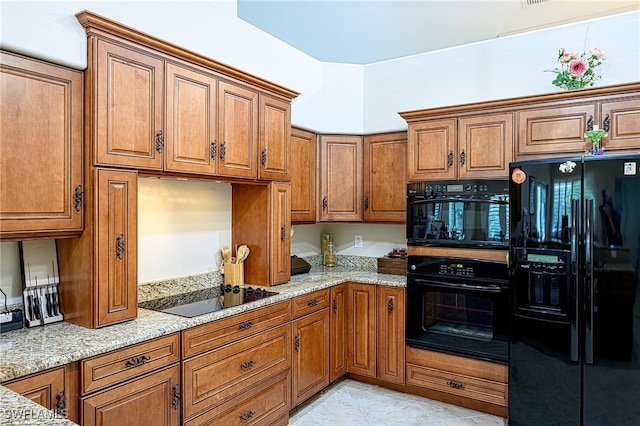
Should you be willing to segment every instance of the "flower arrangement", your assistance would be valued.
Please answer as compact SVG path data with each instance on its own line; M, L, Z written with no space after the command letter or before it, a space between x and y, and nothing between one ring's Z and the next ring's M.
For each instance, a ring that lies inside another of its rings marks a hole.
M561 67L546 71L555 72L556 76L552 83L555 86L569 90L581 89L587 86L593 86L602 77L595 72L595 68L602 64L606 57L604 52L597 48L593 48L588 53L582 52L579 56L577 53L565 51L565 48L560 48L557 61Z
M609 135L607 131L603 129L599 129L598 126L594 126L593 130L588 130L590 131L585 132L584 137L591 139L592 145L590 149L584 153L587 155L600 155L604 154L605 149L599 145L603 137Z

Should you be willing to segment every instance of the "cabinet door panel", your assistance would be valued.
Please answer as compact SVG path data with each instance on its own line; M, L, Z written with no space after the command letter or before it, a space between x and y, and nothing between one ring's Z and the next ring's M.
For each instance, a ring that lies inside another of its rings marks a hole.
M137 314L137 174L133 172L126 172L98 169L97 204L96 211L97 221L96 258L97 270L97 325L102 326L135 318Z
M95 107L96 113L95 156L94 163L98 165L116 165L158 170L162 169L162 154L157 145L157 134L163 131L163 109L164 61L141 51L127 48L101 40L97 40L97 58Z
M407 158L407 140L405 132L364 137L364 221L394 222L403 223L406 219L406 190L407 174L406 170Z
M377 290L378 303L377 312L377 348L378 352L377 367L377 378L385 381L404 384L405 378L405 294L404 289L391 287L379 286Z
M348 300L347 305L349 306L348 323L348 357L349 363L348 368L348 372L367 376L376 377L376 341L375 337L376 325L376 303L375 298L376 290L376 286L372 285L350 283L348 286Z
M332 382L344 375L347 371L347 284L342 284L331 288L331 315L330 320L331 331L330 335L331 339L330 349L331 353L330 360L330 381Z
M290 256L290 184L282 182L272 183L272 209L273 221L272 242L271 283L275 284L289 282L291 269Z
M7 53L0 52L0 150L0 226L2 238L31 232L40 234L44 231L60 234L82 231L82 204L75 205L75 189L82 190L82 117L83 105L82 92L83 78L82 73Z
M216 170L216 162L213 155L217 149L217 143L214 147L216 132L216 121L217 83L215 78L203 70L199 72L170 62L167 66L166 111L166 130L165 141L166 157L165 170L210 174L214 174Z
M293 321L293 328L294 343L293 356L293 392L292 399L294 407L329 385L330 381L329 372L329 319L328 308Z
M601 128L603 128L607 120L609 125L609 134L604 140L604 146L607 150L622 149L640 149L640 97L635 97L631 99L604 101L601 104Z
M436 120L418 123L410 123L408 133L408 180L456 179L456 169L454 160L456 139L456 119L446 119L444 120Z
M64 368L62 367L56 369L40 373L24 378L7 383L3 383L4 386L46 408L54 411L60 398L64 398L65 385Z
M291 131L291 156L292 160L289 165L290 169L291 183L291 219L293 223L314 223L316 220L316 208L317 156L317 143L316 134L298 129L293 128Z
M218 103L219 113L219 156L218 173L225 176L257 178L257 157L256 153L258 140L258 96L257 92L224 82L219 82L219 99Z
M509 164L513 159L513 117L511 113L464 118L458 120L458 154L456 158L459 168L458 177L464 179L494 177L507 178Z
M259 150L259 178L264 179L276 179L286 181L290 179L289 169L291 125L290 112L290 103L271 97L262 94L259 96L260 100L259 121L260 119Z

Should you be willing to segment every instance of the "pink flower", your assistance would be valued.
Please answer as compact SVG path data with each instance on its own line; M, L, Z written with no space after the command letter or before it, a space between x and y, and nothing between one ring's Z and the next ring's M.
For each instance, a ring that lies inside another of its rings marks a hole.
M590 54L600 60L602 60L606 58L605 53L601 49L597 48L594 48L590 50Z
M568 65L568 69L570 74L577 76L581 76L587 71L588 67L586 63L583 60L575 59L571 61L570 61Z
M563 63L567 63L578 58L578 54L577 53L569 52L564 52L561 57L560 56L559 62Z

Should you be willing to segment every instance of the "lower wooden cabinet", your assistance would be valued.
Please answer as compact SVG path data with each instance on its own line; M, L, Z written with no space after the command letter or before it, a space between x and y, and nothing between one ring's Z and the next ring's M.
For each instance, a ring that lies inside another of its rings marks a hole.
M139 426L171 426L180 424L180 372L178 364L149 374L82 399L82 425L87 426L101 425L108 426L134 425Z
M377 290L376 332L377 346L377 358L376 363L378 379L388 382L404 384L405 380L405 292L404 288L379 286Z
M348 341L347 345L348 357L348 372L376 378L376 337L375 333L376 327L376 285L349 283L348 288L347 302L348 310L347 319Z
M347 284L341 284L331 288L330 293L330 301L331 305L330 310L330 381L332 382L341 377L347 372L348 363L347 350L347 316L348 312L347 307Z

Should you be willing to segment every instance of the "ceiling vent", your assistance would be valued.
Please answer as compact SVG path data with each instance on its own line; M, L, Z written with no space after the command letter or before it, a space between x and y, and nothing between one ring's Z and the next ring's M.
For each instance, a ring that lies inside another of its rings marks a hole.
M521 0L522 7L523 9L534 6L540 5L540 4L549 2L551 0Z

